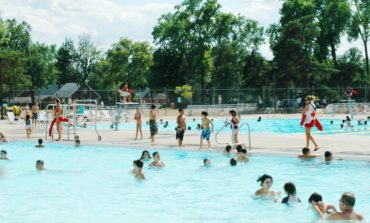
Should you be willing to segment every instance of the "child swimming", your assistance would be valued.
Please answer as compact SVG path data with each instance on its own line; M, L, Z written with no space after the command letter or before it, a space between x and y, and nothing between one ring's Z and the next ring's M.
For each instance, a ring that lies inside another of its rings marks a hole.
M160 159L160 156L159 152L155 152L152 154L154 161L148 166L154 167L158 167L162 168L166 166L165 165Z
M298 158L303 159L309 159L316 158L319 156L313 155L310 154L310 149L306 147L305 146L302 150L302 155L298 155Z
M228 156L232 155L231 154L232 147L229 145L227 145L223 151L223 155Z
M247 155L247 150L245 149L240 149L238 153L237 161L243 163L245 163L249 161L249 159Z
M37 148L43 148L46 146L43 145L43 141L40 137L40 139L38 139L38 145L34 146Z
M210 167L211 165L211 160L210 160L206 158L206 159L203 160L203 163L204 167Z
M284 185L284 189L287 195L288 196L282 199L282 203L286 204L290 204L299 203L302 201L297 197L296 189L295 185L291 182L289 182Z
M140 160L143 161L149 161L151 158L150 153L146 150L145 149L142 153Z
M269 175L265 174L258 178L257 182L260 182L261 188L262 189L257 190L255 193L256 196L265 196L274 198L276 201L276 197L281 194L279 193L281 192L276 192L272 190L271 189L273 182L273 178Z
M9 160L9 158L7 156L7 151L5 150L1 150L0 155L0 160Z
M132 172L134 174L135 178L144 180L145 178L143 171L143 169L142 171L144 165L142 161L140 160L137 160L133 161L134 170L133 168Z
M44 161L40 160L37 160L36 163L36 170L41 171L42 171L46 170L44 166Z
M321 195L317 193L312 193L308 200L308 201L311 206L311 208L315 214L316 213L319 217L323 217L325 214L329 214L337 212L335 206L328 204L324 203Z

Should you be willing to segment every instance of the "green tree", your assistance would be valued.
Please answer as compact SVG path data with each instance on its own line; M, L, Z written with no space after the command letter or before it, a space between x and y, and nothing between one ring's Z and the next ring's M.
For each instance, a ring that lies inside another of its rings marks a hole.
M27 54L29 46L30 41L30 37L29 33L31 28L25 22L19 23L15 20L8 20L4 21L0 19L0 95L1 117L3 120L3 99L8 93L12 89L23 88L30 85L29 78L25 73L25 61Z
M274 62L277 66L277 74L274 79L282 86L286 87L291 85L295 86L306 87L317 86L322 84L327 81L331 74L336 71L329 65L322 64L318 62L313 53L317 46L316 41L320 32L319 27L315 19L315 6L312 1L296 0L286 0L283 5L281 12L282 17L279 25L273 25L269 30L270 38L270 42L274 55Z
M350 26L348 33L350 38L350 40L357 39L361 39L364 46L365 56L366 73L369 78L370 76L369 53L368 49L368 45L370 38L370 1L368 0L351 0L351 2L354 6L354 9L352 13L352 18Z
M350 6L347 0L314 0L315 5L317 10L317 16L318 22L320 29L320 34L317 39L318 47L315 54L317 58L320 62L326 62L329 54L329 48L332 59L335 65L337 64L337 56L336 49L340 43L340 39L342 35L346 32L351 16L351 11Z
M29 52L29 56L27 60L27 70L26 72L30 78L32 84L31 86L32 94L31 98L33 103L35 102L35 94L37 90L40 90L50 84L54 83L56 79L55 72L55 66L54 68L55 60L55 46L48 46L44 44L40 43L33 43L30 47Z
M56 56L56 61L55 66L57 70L58 79L57 82L60 85L62 85L69 82L78 82L79 78L78 67L77 69L78 54L76 50L72 40L67 38L57 51Z
M112 48L107 51L106 57L107 69L103 77L105 80L105 86L111 86L116 90L117 85L124 82L128 82L131 88L142 88L147 86L147 80L150 75L150 68L153 62L152 53L152 49L148 42L134 42L129 39L121 39L119 42L114 44Z
M77 49L76 66L78 74L77 82L81 85L87 84L87 83L94 70L96 65L100 58L100 53L95 46L88 35L83 35L79 37L79 40Z

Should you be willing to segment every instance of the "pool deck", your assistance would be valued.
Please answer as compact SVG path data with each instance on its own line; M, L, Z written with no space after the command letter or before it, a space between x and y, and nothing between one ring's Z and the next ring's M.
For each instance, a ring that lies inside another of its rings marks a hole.
M143 132L143 140L134 140L135 135L135 131L129 130L122 130L116 131L108 129L100 129L99 132L102 138L100 143L94 129L89 128L77 130L82 144L97 145L105 145L138 147L142 149L159 148L179 149L175 137L175 131L161 132L156 136L156 143L151 145L148 131ZM343 133L334 135L314 134L315 139L319 144L321 148L318 152L311 152L314 154L321 155L328 150L332 151L334 158L365 160L370 161L370 135L356 135ZM305 139L304 130L302 127L302 132L293 134L262 134L252 133L252 152L257 154L296 156L301 153L301 149L305 144ZM10 141L17 140L27 140L23 121L16 123L10 124L8 120L0 120L0 130ZM181 148L183 150L199 150L199 134L196 132L187 132L184 139L185 147ZM38 138L45 139L45 130L34 130L30 140L36 142ZM213 146L211 151L218 151L223 149L225 145L217 145L213 136L211 139ZM243 133L239 134L239 141L248 145L248 135ZM231 134L221 133L219 138L226 141L230 141ZM298 114L294 115L276 115L276 118L299 118ZM271 115L250 115L248 118L261 116L263 118L271 118ZM175 120L175 116L167 116L165 120ZM64 140L63 143L72 143ZM49 142L44 140L46 144ZM343 115L338 117L342 118Z

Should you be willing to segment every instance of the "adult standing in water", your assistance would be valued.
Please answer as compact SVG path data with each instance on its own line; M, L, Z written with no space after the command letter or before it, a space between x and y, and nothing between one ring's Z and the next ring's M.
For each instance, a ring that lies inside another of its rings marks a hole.
M235 145L238 144L238 125L240 121L235 110L230 110L229 113L232 117L231 121L232 125L233 144Z
M156 106L153 104L152 103L149 115L149 121L150 131L151 137L150 135L151 141L151 143L154 143L155 141L155 136L158 132L158 127L156 121L157 117L156 110Z
M308 149L310 142L311 141L312 141L315 147L314 151L316 151L320 149L320 148L316 142L311 134L311 131L312 127L316 126L320 131L322 131L322 127L319 121L317 120L316 115L316 107L314 103L315 101L315 96L307 96L306 99L306 105L303 111L301 122L301 126L304 124L306 132L306 146Z
M178 141L179 148L183 146L183 140L186 129L186 120L184 115L184 111L183 109L179 109L179 115L177 117L177 123L176 134L176 138Z

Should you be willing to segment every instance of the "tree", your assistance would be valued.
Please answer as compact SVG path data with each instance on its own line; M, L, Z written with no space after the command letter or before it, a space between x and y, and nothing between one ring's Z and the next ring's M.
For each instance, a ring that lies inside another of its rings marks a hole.
M114 44L111 49L108 50L106 56L107 69L108 69L105 73L104 77L106 85L109 85L116 89L118 83L128 82L132 88L142 88L147 86L147 80L149 77L150 69L153 60L152 55L152 49L148 42L134 42L129 39L121 39L119 42Z
M317 23L315 20L315 7L312 1L296 0L286 0L281 11L282 16L279 25L273 25L269 30L270 38L270 42L274 55L274 62L277 66L277 72L276 80L280 86L289 86L291 85L305 87L310 87L314 85L319 85L326 81L335 70L329 65L322 64L314 57L313 53L317 46L316 41L320 31Z
M337 56L336 51L337 47L340 43L340 38L345 32L348 26L351 16L351 11L350 6L347 0L314 0L317 12L316 15L320 29L320 34L318 37L318 48L315 54L317 59L321 62L326 62L330 49L331 56L335 65L337 64Z
M30 78L32 84L31 87L32 93L31 98L33 104L35 101L35 94L37 90L39 90L52 83L54 83L56 78L54 65L55 61L55 46L48 46L44 44L40 43L33 43L30 47L29 52L29 56L27 60L27 70L26 72Z
M6 96L10 89L22 88L30 85L29 77L25 75L25 59L27 55L28 50L30 41L30 28L26 22L19 23L14 20L8 20L4 21L0 19L0 95L1 117L3 120L3 98Z
M96 65L100 58L100 53L96 48L92 42L89 36L85 35L83 35L79 37L78 47L77 49L76 66L78 74L77 81L80 85L88 84L87 83L94 70Z
M360 38L361 38L362 41L364 46L365 56L366 73L369 78L370 76L370 71L369 58L368 45L370 38L370 1L368 0L351 0L352 4L354 5L354 9L352 13L352 18L350 23L350 27L348 31L349 36L351 40L355 39L356 40Z
M77 65L78 55L73 43L74 42L70 39L66 39L64 42L57 51L55 67L57 68L57 73L58 77L57 84L62 85L69 82L78 82L79 78L78 70Z

